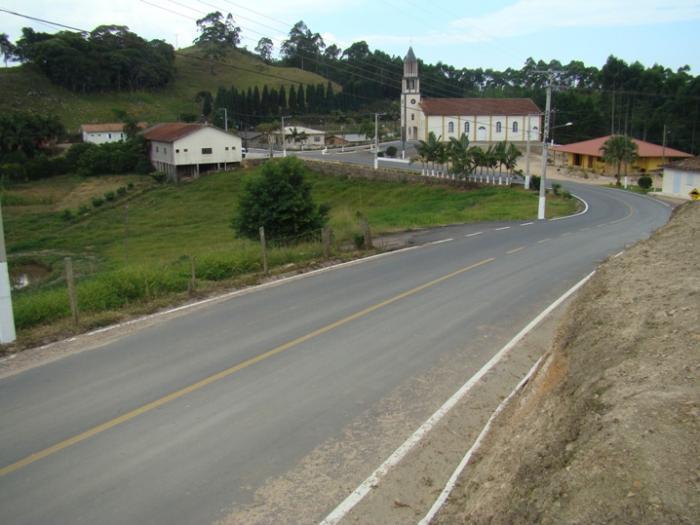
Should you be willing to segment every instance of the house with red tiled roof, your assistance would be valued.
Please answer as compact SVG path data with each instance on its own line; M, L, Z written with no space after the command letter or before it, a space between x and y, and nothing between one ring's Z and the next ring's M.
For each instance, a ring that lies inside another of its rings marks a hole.
M421 96L418 69L418 62L411 47L404 60L404 71L400 104L402 132L407 140L427 140L431 132L443 142L466 135L471 142L492 143L504 141L511 142L526 142L528 138L532 141L541 141L542 111L530 98L429 98Z
M105 143L122 141L127 139L127 135L124 130L125 124L121 122L103 123L81 124L80 130L83 142L88 142L96 144L101 144ZM145 129L148 125L144 122L139 122L136 126L140 129Z
M549 148L565 160L562 162L570 168L589 170L601 173L612 172L614 167L607 165L603 159L603 147L605 143L612 135L602 137L565 145L555 145ZM660 170L663 164L669 161L691 157L693 155L671 148L636 139L630 138L638 147L637 158L630 167L631 172L643 173Z
M158 124L144 131L143 135L149 145L149 156L152 163L157 170L166 173L168 180L177 181L184 177L198 177L201 172L213 170L228 169L231 165L240 164L242 157L241 138L231 133L210 125L194 123L175 122Z

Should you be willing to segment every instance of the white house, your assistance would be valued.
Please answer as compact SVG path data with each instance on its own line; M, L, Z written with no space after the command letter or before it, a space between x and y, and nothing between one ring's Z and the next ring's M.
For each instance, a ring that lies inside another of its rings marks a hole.
M324 148L326 144L326 135L324 131L301 126L285 126L284 139L285 137L285 149ZM282 145L281 136L279 130L274 132L275 138L275 144ZM303 140L299 140L300 135L304 136Z
M200 172L216 169L226 169L231 164L240 163L242 158L241 151L241 138L216 127L202 124L177 122L159 124L144 131L144 137L149 143L150 160L156 169L167 174L169 180L177 181L184 176L199 176Z
M694 194L700 196L700 157L692 157L663 166L663 180L662 193L669 196L685 199L692 199Z
M124 123L99 123L97 124L82 124L80 127L83 142L88 142L96 144L100 144L112 142L117 142L128 139L124 129ZM140 122L139 127L145 127L145 124L141 123Z
M401 125L407 140L426 140L431 132L442 141L447 141L451 138L459 138L464 133L471 142L492 143L504 141L511 142L527 142L528 127L531 141L541 141L542 112L530 98L426 98L421 96L418 63L412 48L409 49L404 61L404 74L402 83L401 108Z

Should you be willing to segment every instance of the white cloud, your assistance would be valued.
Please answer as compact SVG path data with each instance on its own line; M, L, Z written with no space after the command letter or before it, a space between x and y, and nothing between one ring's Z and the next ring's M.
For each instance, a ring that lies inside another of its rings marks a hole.
M476 17L467 17L456 20L450 24L454 30L458 30L462 41L488 41L498 38L523 36L540 32L555 28L578 27L611 27L647 25L700 19L700 3L696 0L519 0L514 3L498 10ZM451 33L445 36L454 38L455 34Z

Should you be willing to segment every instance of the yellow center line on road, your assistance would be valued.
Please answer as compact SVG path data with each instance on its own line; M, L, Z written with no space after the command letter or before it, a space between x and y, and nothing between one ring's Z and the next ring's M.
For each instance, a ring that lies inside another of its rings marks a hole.
M377 310L427 289L466 272L494 261L493 257L480 261L423 284L315 330L247 360L207 377L186 387L127 412L115 418L62 441L4 467L0 468L0 477L7 475L20 469L126 422L214 383L242 370L350 322L365 316Z
M525 249L525 246L521 246L514 249L507 251L506 250L506 254L512 254L516 253Z

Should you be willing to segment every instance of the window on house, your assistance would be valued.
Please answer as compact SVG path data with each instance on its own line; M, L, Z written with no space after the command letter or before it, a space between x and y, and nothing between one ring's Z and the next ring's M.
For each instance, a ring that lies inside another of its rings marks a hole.
M108 135L109 140L110 139L112 138L112 134L110 132Z
M454 133L454 124L453 122L449 122L448 125L448 133Z
M316 142L320 142L321 140L322 139L318 136L316 136L315 138L314 136L314 141Z
M411 120L415 120L415 115L413 112L411 115Z
M496 123L496 133L501 133L502 131L502 124L500 121Z
M464 133L468 134L470 131L470 124L469 122L465 122L464 125Z
M159 152L159 148L157 145L155 148L156 153L157 152Z
M175 152L178 153L181 151L178 149L176 149Z
M188 152L188 149L186 148L182 151L187 152Z
M201 152L203 155L212 154L212 148L203 148L202 147Z
M513 133L517 133L519 128L518 123L517 121L512 123L512 129Z
M225 147L225 150L228 151L229 149L229 147Z

